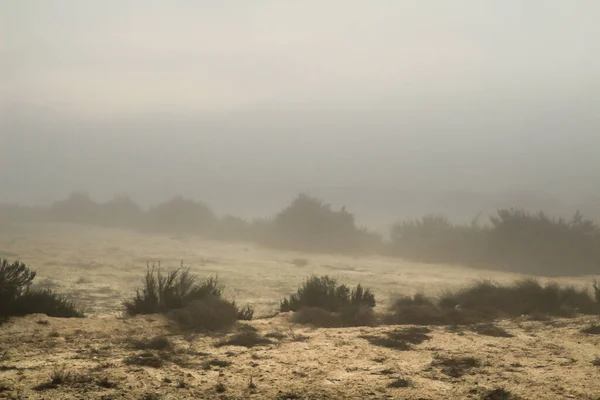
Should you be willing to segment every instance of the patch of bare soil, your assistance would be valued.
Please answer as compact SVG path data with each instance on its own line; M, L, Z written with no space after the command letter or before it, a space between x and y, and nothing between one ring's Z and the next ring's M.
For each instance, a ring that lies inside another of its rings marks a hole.
M381 399L385 398L426 399L470 398L475 399L597 399L600 393L597 360L600 356L600 337L580 332L595 321L592 317L556 320L552 323L526 320L502 321L499 325L512 333L512 337L484 336L469 329L449 331L443 327L376 327L316 329L289 323L290 316L282 314L277 317L246 322L229 332L213 335L175 334L168 320L154 315L127 319L115 317L76 319L59 319L36 315L13 319L0 328L0 398L15 399L249 399ZM363 338L380 338L410 345L400 351L394 346L383 346Z

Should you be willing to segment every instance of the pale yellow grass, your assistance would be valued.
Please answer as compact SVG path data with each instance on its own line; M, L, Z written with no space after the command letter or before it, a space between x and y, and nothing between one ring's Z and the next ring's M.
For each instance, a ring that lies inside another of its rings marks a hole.
M37 282L48 285L54 285L57 290L72 294L85 308L89 315L113 315L120 312L120 303L126 296L131 296L139 285L149 263L160 263L164 270L176 268L182 263L200 276L217 275L226 288L225 295L241 304L250 303L255 306L258 315L276 312L280 300L294 291L304 278L311 274L328 274L352 285L360 283L373 289L381 307L387 305L392 297L400 294L411 295L417 292L434 295L479 279L491 279L500 282L514 280L518 275L452 266L414 263L399 259L374 256L354 257L338 255L317 255L267 249L250 244L208 241L194 236L147 234L125 230L54 224L18 225L0 233L0 257L19 259L38 272ZM561 279L562 282L590 286L590 277Z

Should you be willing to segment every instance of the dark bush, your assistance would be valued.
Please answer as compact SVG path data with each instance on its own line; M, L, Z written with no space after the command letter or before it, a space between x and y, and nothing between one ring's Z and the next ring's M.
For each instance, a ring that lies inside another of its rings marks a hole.
M461 325L485 322L501 317L512 317L524 315L538 316L544 315L569 317L578 314L596 314L599 310L599 304L593 299L585 288L579 289L572 287L562 287L555 283L550 283L543 285L531 278L517 281L511 285L501 285L488 281L481 281L463 289L453 292L447 292L437 299L428 298L422 295L417 295L413 298L407 297L400 298L393 303L390 309L391 313L384 318L385 323L396 324L437 325Z
M520 397L513 394L507 390L503 388L498 388L491 390L487 391L481 396L481 400L520 400Z
M254 313L254 309L251 305L247 305L241 308L238 308L237 315L237 319L247 321L252 320Z
M31 284L36 275L36 271L31 271L25 264L18 261L10 262L6 259L0 259L0 316L6 316L11 315L17 300L27 289Z
M580 331L585 334L596 335L600 335L600 325L594 324L593 324L585 328Z
M138 204L128 197L124 196L118 196L107 202L99 205L100 208L99 213L101 216L101 220L97 222L99 225L111 227L138 228L142 226L144 220L145 214L144 210Z
M254 329L241 329L240 331L226 338L219 341L215 344L216 347L229 346L240 346L250 348L257 346L261 346L271 344L272 342L270 339L261 335Z
M297 292L281 302L280 311L284 312L293 311L297 313L292 317L292 322L308 324L323 327L350 326L371 326L376 324L376 318L372 308L376 305L375 295L368 289L364 289L359 283L353 290L342 284L338 284L336 280L328 276L311 276L301 285Z
M187 199L181 197L177 197L169 201L158 205L150 209L146 215L146 227L150 230L154 231L206 235L214 234L218 229L218 218L214 213L206 204Z
M338 313L341 322L341 326L347 327L356 326L373 326L377 325L378 321L377 317L375 313L371 307L362 305L353 305L344 308Z
M193 301L181 308L173 310L168 314L170 318L177 322L182 328L198 331L215 331L230 327L238 320L238 311L234 303L215 296L210 296L203 299Z
M84 317L84 313L77 308L75 302L49 289L35 290L37 289L28 289L23 295L18 298L14 304L15 315L24 315L36 313L41 313L52 317L67 318L80 318Z
M49 289L35 289L31 287L32 282L36 276L36 272L29 269L25 264L18 261L10 262L5 259L0 259L0 319L5 319L12 316L21 316L36 313L42 313L52 317L83 317L84 315L76 306L74 302L55 292Z
M421 262L438 263L457 263L478 264L485 260L488 230L478 224L475 219L470 225L460 225L452 224L445 216L437 215L427 215L420 219L404 221L395 224L391 231L391 241L389 249L390 254Z
M239 217L228 215L218 220L218 229L210 236L212 236L218 239L227 240L234 240L245 241L257 239L253 224Z
M329 204L325 204L320 200L301 193L289 206L278 213L274 218L265 233L263 242L270 246L302 251L309 251L331 253L360 253L376 251L381 244L381 236L356 227L353 215L343 208L338 211L333 210Z
M424 306L411 305L393 304L391 308L391 313L384 317L384 322L388 324L409 325L460 325L478 322L480 320L476 318L471 319L464 315L464 313L457 310L449 309L444 309L436 305L422 305Z
M480 335L495 337L509 338L514 336L503 328L499 326L495 325L491 323L485 323L481 324L477 324L471 327L472 331Z
M478 224L476 219L469 225L452 224L448 219L442 216L427 216L420 219L397 223L392 229L389 250L390 254L422 262L438 262L463 264L479 267L491 267L499 269L549 276L581 274L594 274L600 264L600 229L593 221L584 219L578 211L570 221L550 218L543 213L533 214L514 209L501 209L485 226Z
M432 338L427 334L431 332L430 329L421 327L410 327L412 328L400 329L396 329L392 331L385 332L384 336L378 335L363 335L359 337L370 342L370 344L404 351L411 350L413 345L420 344Z
M222 291L218 283L218 279L211 277L203 281L198 281L197 277L190 273L189 269L179 268L164 275L160 272L160 267L156 268L154 267L148 267L147 272L143 280L143 287L137 290L134 298L124 301L125 312L130 315L143 314L162 313L181 308L185 305L197 300L201 300L209 297L221 297Z
M53 203L49 210L50 220L57 222L75 223L82 224L97 224L103 222L103 217L100 204L91 199L89 195L85 193L73 193L66 199Z
M165 361L165 357L164 353L158 353L147 351L141 353L130 355L122 361L127 365L132 365L149 367L158 369L163 367Z
M439 301L440 306L446 308L453 308L458 306L463 310L479 310L494 316L518 316L538 313L556 316L571 316L577 313L588 314L598 313L598 305L590 295L586 288L578 289L572 286L562 287L555 283L549 283L544 286L534 279L522 279L511 285L499 285L489 281L482 281L462 290L442 296Z
M132 347L138 350L169 350L173 349L173 345L167 336L157 336L149 339L141 339L131 340Z
M160 313L166 314L184 328L199 331L219 330L230 326L238 320L248 320L252 318L254 311L250 304L240 309L234 303L221 298L222 288L215 276L201 281L187 269L179 268L164 275L159 268L149 267L143 280L143 287L138 289L135 296L123 303L126 314L130 315Z
M328 276L314 276L314 275L305 280L296 293L291 295L289 299L285 299L281 302L280 311L284 312L293 311L297 311L302 308L309 307L315 307L334 312L340 311L351 306L362 306L373 308L376 302L374 294L368 289L364 289L360 284L351 290L345 284L338 284L336 280Z
M469 373L472 369L480 366L482 362L472 357L438 357L432 362L432 366L437 367L441 367L441 372L451 377L456 378L462 377L464 375Z
M292 322L300 324L312 325L316 327L332 328L333 327L340 327L342 324L341 318L338 314L330 312L324 309L315 307L304 307L294 313L291 318Z

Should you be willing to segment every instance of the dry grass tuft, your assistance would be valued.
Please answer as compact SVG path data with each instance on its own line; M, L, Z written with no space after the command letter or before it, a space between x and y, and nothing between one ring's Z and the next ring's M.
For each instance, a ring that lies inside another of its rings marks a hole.
M410 327L412 328L400 329L396 329L385 333L385 336L365 335L359 336L359 337L368 341L374 345L404 351L411 350L413 345L419 344L432 338L427 334L431 332L430 329L422 327Z
M478 324L471 327L471 330L476 333L482 335L494 337L501 337L505 338L514 337L514 336L503 328L498 326L491 323L484 324Z
M481 366L481 362L473 357L439 357L432 362L432 366L437 367L441 367L441 372L449 376L454 378L458 378L470 372L471 369Z

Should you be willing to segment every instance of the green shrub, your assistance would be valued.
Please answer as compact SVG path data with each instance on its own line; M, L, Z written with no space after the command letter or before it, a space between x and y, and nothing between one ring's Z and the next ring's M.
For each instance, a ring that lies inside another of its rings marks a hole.
M396 329L392 331L385 332L384 335L363 335L359 337L366 340L371 344L382 347L385 347L403 351L410 350L412 349L412 345L420 344L432 338L427 334L431 332L429 328L410 327L412 328L400 329Z
M32 289L24 291L26 292L16 300L14 304L15 315L24 315L36 313L41 313L52 317L69 318L80 318L84 317L84 313L77 308L75 302L49 289L45 289L39 290Z
M489 281L481 281L471 286L453 293L449 293L440 298L439 305L446 308L459 306L463 310L481 310L496 316L510 316L531 315L537 313L558 316L571 316L577 313L588 314L595 314L598 310L598 305L585 288L578 289L572 286L562 287L555 283L549 283L544 286L534 279L524 279L517 281L511 285L499 285Z
M252 320L254 313L254 309L251 305L247 305L241 308L238 308L237 315L237 319L247 321Z
M264 336L260 335L258 331L254 328L242 325L241 329L234 334L215 343L215 347L232 346L240 346L250 348L257 346L262 346L267 345L272 343L272 340Z
M314 275L305 280L295 294L290 295L289 299L285 299L281 302L280 311L284 312L293 311L297 311L302 308L309 307L317 307L332 312L337 312L350 306L362 306L373 308L376 302L374 294L368 289L364 289L360 284L351 290L345 284L338 284L336 280L328 276L316 276Z
M489 321L501 317L514 317L524 315L536 316L544 315L570 317L579 313L584 314L596 314L599 310L599 305L590 295L585 288L578 289L570 286L562 287L555 283L549 283L542 286L538 281L531 279L516 280L512 285L501 285L488 281L481 281L458 291L448 292L436 299L428 298L422 295L417 295L413 298L407 297L401 297L392 304L389 314L384 319L385 323L396 324L437 325L457 325L472 324Z
M18 261L10 262L3 258L0 262L0 319L5 319L12 316L21 316L36 313L42 313L52 317L84 317L83 311L78 310L74 302L57 293L50 289L33 289L31 285L37 273L31 270L23 263Z
M130 315L159 313L166 314L183 328L198 331L206 331L219 330L230 326L238 320L250 320L255 310L249 305L239 309L235 303L221 298L223 289L215 276L201 281L187 269L179 268L164 275L159 268L149 267L143 279L143 287L137 289L135 297L123 302L126 315Z
M343 308L339 313L340 320L341 322L341 326L347 327L356 326L373 326L377 325L378 321L377 317L375 313L371 307L362 305L353 305Z
M168 350L172 350L174 346L167 336L156 336L152 338L138 339L132 339L131 344L134 349L141 350L161 350L163 351Z
M294 313L291 318L292 322L300 324L312 325L316 327L330 328L334 327L338 327L343 324L339 315L317 307L304 307Z
M376 318L372 308L376 305L375 295L368 289L364 289L359 283L353 290L342 284L338 284L336 280L328 276L312 276L305 280L298 290L287 299L282 300L280 304L280 311L284 312L293 311L297 313L292 317L293 322L308 324L324 327L347 326L368 326L375 325Z
M31 271L25 264L18 261L10 262L6 259L2 259L0 262L0 315L5 316L11 315L15 302L31 284L36 275L36 271Z
M181 308L173 310L167 314L170 318L178 323L181 327L195 331L215 331L230 327L238 320L238 311L234 303L214 296L210 296L200 300L195 300Z
M131 299L124 302L125 311L129 315L162 313L181 308L185 305L197 300L201 300L210 296L215 297L221 297L222 290L218 283L218 279L211 277L203 281L198 281L198 278L190 273L189 269L179 268L164 275L160 272L160 267L156 268L154 266L148 268L145 276L143 280L143 287L137 290L135 296Z
M521 400L521 398L513 394L507 390L503 388L496 388L498 389L489 390L482 394L480 400Z

